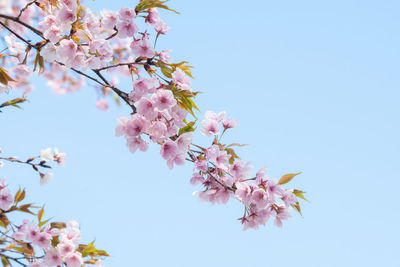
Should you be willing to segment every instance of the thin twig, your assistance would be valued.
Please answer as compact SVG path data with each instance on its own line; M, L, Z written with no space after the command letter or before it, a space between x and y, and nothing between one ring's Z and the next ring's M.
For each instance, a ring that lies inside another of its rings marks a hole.
M21 16L24 11L31 5L37 2L35 1L37 0L34 0L32 1L27 4L26 5L23 9L22 8L18 16L17 17L19 20Z

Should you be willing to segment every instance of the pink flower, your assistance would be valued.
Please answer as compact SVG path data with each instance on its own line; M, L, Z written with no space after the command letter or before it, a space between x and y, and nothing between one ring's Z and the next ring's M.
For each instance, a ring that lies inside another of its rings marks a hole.
M4 177L0 182L0 190L1 190L6 187L6 180Z
M118 30L118 36L121 38L133 37L134 35L138 30L138 28L136 24L132 21L120 21L116 26Z
M129 120L128 121L126 127L126 134L132 137L137 136L146 131L148 127L148 121L143 116L139 115L135 116L131 116L133 117Z
M142 39L136 40L132 42L130 47L131 47L133 53L139 57L143 57L150 58L154 57L155 53L154 49L148 38L144 38Z
M43 34L44 38L48 39L52 43L56 43L58 42L60 38L62 33L59 27L55 25L52 25L51 27L46 30Z
M33 239L33 243L39 247L39 248L44 249L48 248L49 247L51 243L52 237L51 235L45 232L42 232L38 234L37 238Z
M155 31L156 30L158 33L163 34L167 33L167 32L170 28L164 21L160 20L158 21L154 24Z
M116 25L118 20L118 13L114 11L108 10L102 10L100 13L102 16L101 24L104 29L112 30Z
M170 160L175 158L177 154L178 150L178 147L176 143L170 140L167 140L163 145L160 152L162 157L166 160Z
M120 9L119 13L119 17L121 20L125 20L128 21L133 20L136 16L136 12L133 10L135 9L129 8L124 7Z
M229 118L228 118L222 121L223 128L224 127L226 129L234 128L238 126L238 122L236 120Z
M292 205L296 204L297 200L297 197L293 194L293 190L285 190L283 194L282 199L284 202L286 207L288 207Z
M40 229L36 224L32 222L28 222L25 226L26 236L29 241L33 241L37 239L38 238L40 233Z
M200 184L204 182L204 178L201 174L197 173L194 173L191 179L190 178L190 182L193 186L194 185Z
M245 162L241 160L237 160L234 164L230 166L230 172L233 177L238 180L243 180L248 178L250 172L253 168L254 167L250 166L250 162L246 163Z
M29 66L24 64L19 64L21 65L17 65L14 69L15 74L19 76L21 78L26 79L30 77L32 75L33 71Z
M148 147L148 144L140 137L131 137L127 138L127 145L131 153L135 153L137 150L138 149L143 152L147 151Z
M136 108L138 113L141 114L150 120L154 119L156 116L155 108L153 103L150 99L146 98L141 98L140 100L135 103Z
M172 158L168 160L167 161L167 166L171 169L173 168L174 164L182 166L185 162L185 154L183 153L178 153Z
M116 136L121 136L126 134L127 126L128 120L129 122L128 118L122 116L117 118L117 124L118 124L116 128Z
M145 20L145 22L151 25L155 25L160 19L158 11L156 8L152 8L148 10L148 15Z
M78 7L77 2L76 0L62 0L62 3L69 9L75 11L77 8Z
M75 22L77 18L76 13L76 12L77 11L68 9L68 7L64 6L63 6L59 12L57 16L57 21L61 22L64 24L71 24Z
M267 183L267 190L269 195L270 195L272 203L273 202L275 197L282 197L282 196L284 192L282 188L275 179L269 179Z
M172 51L170 50L164 50L160 52L159 55L161 61L165 63L170 63L172 59L170 56L167 55Z
M157 109L159 111L165 111L165 110L174 106L178 103L177 102L174 97L172 91L168 90L160 89L161 90L157 90L156 94L153 95L152 98L154 105Z
M256 174L256 182L259 184L264 182L267 177L266 173L267 171L268 170L264 167L265 168L261 168Z
M2 211L7 211L12 205L14 200L13 196L10 192L9 189L3 189L1 190L0 191L0 209L4 210Z
M66 67L71 67L77 69L81 68L83 69L87 68L86 67L85 55L81 52L77 52L74 56L75 57L71 58L65 62Z
M258 210L264 209L268 204L269 202L268 194L262 189L258 189L254 191L253 192L251 197L252 203L254 203Z
M158 143L163 142L167 137L167 127L164 122L159 121L155 121L151 126L149 130L149 134L151 135L151 140Z
M83 261L81 253L77 252L75 252L70 254L65 257L65 260L67 267L81 267L83 263Z
M188 149L191 143L193 138L193 134L191 133L184 133L179 136L179 137L176 141L178 148L178 150L182 152L186 152Z
M248 206L250 204L251 200L251 190L247 183L243 182L237 182L239 183L235 183L236 187L235 196L236 198L244 203L244 205Z
M215 159L214 163L216 167L224 171L227 171L228 169L229 160L229 156L226 151L220 151L218 155Z
M186 90L190 89L191 85L191 81L190 79L181 69L177 68L172 74L172 79L179 89Z
M207 170L207 162L208 161L204 160L197 159L195 162L195 168L201 171L206 172Z
M47 266L58 266L62 264L61 258L59 252L54 248L49 248L45 253L44 261Z
M74 252L75 250L75 246L73 242L67 241L63 241L65 242L60 242L57 246L57 250L58 250L62 258Z
M44 60L48 62L52 62L56 60L57 58L57 48L53 44L49 43L41 49L40 54L43 58Z
M100 110L104 111L108 110L109 106L108 108L108 104L107 101L103 98L102 98L96 101L96 107Z
M277 209L273 209L272 214L275 218L274 224L278 227L282 227L282 220L286 220L290 218L291 216L289 210L289 208L287 208L283 205L277 205Z
M16 37L13 35L9 36L5 36L4 39L7 43L8 47L8 50L12 53L17 53L15 54L23 53L26 47L24 44L16 40Z
M219 133L219 125L217 121L213 120L203 120L201 124L201 133L205 136L218 135Z
M57 53L60 58L63 58L63 61L65 61L70 58L73 58L75 55L77 51L77 46L73 40L65 39L64 39L60 41L60 44L57 49Z
M205 113L205 117L210 120L214 120L218 122L221 122L225 116L227 112L223 111L217 114L213 111L208 111Z
M148 93L154 93L156 90L156 86L155 84L158 80L155 78L145 79L147 78L141 78L136 80L135 80L133 84L135 90L132 91L129 95L130 100L133 101L137 101L144 95Z

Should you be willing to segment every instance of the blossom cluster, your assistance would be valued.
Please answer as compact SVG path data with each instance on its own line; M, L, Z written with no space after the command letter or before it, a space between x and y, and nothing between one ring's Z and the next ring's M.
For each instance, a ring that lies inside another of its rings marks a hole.
M214 138L211 146L207 148L198 147L202 150L193 152L197 154L194 161L193 175L190 181L193 185L201 184L205 189L194 193L203 201L224 204L231 198L235 198L244 204L245 210L243 217L239 218L245 229L252 228L258 229L259 225L265 225L270 217L275 217L275 226L282 227L282 221L290 218L290 210L292 206L296 205L298 201L293 189L285 189L279 184L277 180L269 178L266 173L266 168L262 168L254 176L250 176L253 168L250 163L239 159L232 147L240 144L225 145L221 144L221 136L229 129L235 128L239 123L231 118L225 118L225 112L217 113L209 111L205 114L207 118L201 122L201 133L205 136L210 136Z
M31 204L19 204L25 197L25 190L19 190L14 196L7 187L5 179L0 182L0 225L6 232L0 231L0 239L2 243L9 243L13 244L1 249L3 250L1 255L3 262L15 261L20 265L32 267L57 266L64 265L68 267L79 267L90 264L91 266L101 267L101 257L108 256L106 252L95 248L93 242L87 245L80 244L81 236L79 225L76 221L70 221L66 223L58 222L48 223L48 220L43 221L44 209L40 209L37 214L33 212L36 207ZM31 219L25 218L19 226L14 222L9 221L9 214L17 211L26 214L37 215L37 222ZM22 254L22 257L14 258L15 253ZM28 263L22 263L19 259L25 259Z
M12 236L15 240L23 242L31 242L40 249L44 250L44 257L42 262L38 260L30 264L31 267L50 266L58 266L65 264L69 267L80 267L83 263L82 254L77 250L79 246L79 240L81 239L81 235L78 223L75 221L70 221L66 224L66 228L61 229L53 228L48 223L42 230L37 223L25 219L22 225L19 226L17 231ZM59 242L56 246L52 246L52 242L53 238L57 238Z
M185 155L192 140L192 133L185 133L176 138L179 129L186 126L185 119L188 112L180 107L171 90L165 89L158 79L154 78L147 79L142 77L134 82L134 90L129 94L129 98L135 105L137 109L137 113L133 114L130 118L122 117L118 118L118 125L116 129L116 135L125 137L127 141L127 145L133 154L137 149L142 151L146 151L148 147L147 142L141 137L145 135L149 136L149 140L162 146L160 152L170 168L173 168L174 164L181 165L184 163ZM180 76L186 75L179 69L172 74L175 77L179 87L184 88L190 86L190 83L178 80Z

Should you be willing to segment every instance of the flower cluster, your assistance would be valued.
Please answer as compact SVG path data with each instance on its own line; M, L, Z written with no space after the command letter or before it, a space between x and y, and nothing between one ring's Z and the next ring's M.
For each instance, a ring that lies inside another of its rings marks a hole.
M49 223L49 220L43 221L44 209L40 209L37 214L33 211L38 208L30 204L19 204L25 197L25 190L18 190L14 197L6 186L4 178L0 183L0 225L5 231L0 231L0 239L2 244L7 243L12 244L2 249L1 256L3 263L13 261L23 266L37 267L50 266L57 266L78 267L90 265L98 267L101 267L101 257L108 256L105 251L96 249L93 242L87 245L80 244L81 234L79 224L75 221L70 221L66 223L58 222ZM36 215L37 221L25 218L19 226L14 222L10 223L8 215L15 212ZM14 257L16 253L23 257Z
M151 141L162 145L161 152L162 157L166 160L169 167L172 168L174 164L181 165L184 163L185 155L192 140L192 133L185 133L176 138L179 129L186 126L185 119L188 112L178 106L178 103L174 96L173 91L165 89L165 85L161 84L159 80L155 78L148 79L142 78L134 81L134 89L129 95L130 100L134 103L137 109L137 113L133 114L130 118L120 117L118 120L118 125L116 129L116 135L125 137L127 141L127 145L133 154L137 150L146 151L148 146L142 135L147 135ZM177 70L172 74L176 76L185 74L179 74L181 70ZM185 83L186 87L191 84Z
M275 217L275 226L282 227L282 221L290 217L290 208L294 207L299 210L298 201L294 189L286 190L280 185L287 181L284 179L279 182L274 179L270 179L266 174L266 168L263 168L256 173L255 176L251 176L252 167L249 162L245 162L238 157L232 147L241 145L237 144L225 145L221 143L222 135L229 129L235 128L239 123L231 118L225 118L225 111L218 114L209 110L206 114L206 119L201 122L201 133L206 136L212 136L213 140L212 145L208 148L196 146L202 150L198 151L193 150L197 155L193 161L194 163L193 175L190 181L193 185L201 184L205 189L194 193L203 201L225 204L232 196L244 204L245 210L244 215L240 219L245 229L252 228L258 229L259 225L265 225L270 217ZM223 129L220 136L221 129Z

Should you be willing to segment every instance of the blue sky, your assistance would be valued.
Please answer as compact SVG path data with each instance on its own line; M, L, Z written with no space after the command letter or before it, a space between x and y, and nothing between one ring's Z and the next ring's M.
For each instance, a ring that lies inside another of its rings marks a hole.
M7 167L0 169L0 176L6 176L15 189L19 184L28 188L28 198L39 204L45 202L47 215L57 220L75 219L80 222L85 241L96 239L97 246L105 249L113 256L105 261L106 266L294 266L320 267L341 266L400 266L398 256L399 224L398 189L400 185L398 172L400 143L399 104L400 71L398 1L194 1L172 0L170 6L182 12L181 16L163 12L162 17L172 28L168 35L159 40L158 47L173 50L172 55L176 61L187 60L195 66L193 87L203 92L198 98L198 105L203 112L210 110L226 110L228 115L239 120L241 126L227 135L225 140L251 144L239 150L241 157L252 162L257 169L267 165L270 177L278 177L287 173L303 171L293 182L293 186L306 191L311 203L302 203L304 218L296 214L280 229L270 225L259 230L242 232L238 219L243 211L239 203L231 200L227 205L215 206L201 202L190 194L196 189L189 184L191 169L189 164L170 171L154 145L145 153L130 154L122 138L114 137L115 117L128 114L129 109L112 106L110 112L99 112L94 105L96 95L91 86L68 96L53 95L41 80L35 82L36 88L23 110L10 109L0 115L0 145L7 154L28 157L47 147L56 147L67 153L67 168L56 168L54 179L50 184L40 188L37 178L30 169ZM134 5L131 1L113 0L85 1L96 10ZM198 132L194 140L204 141Z

